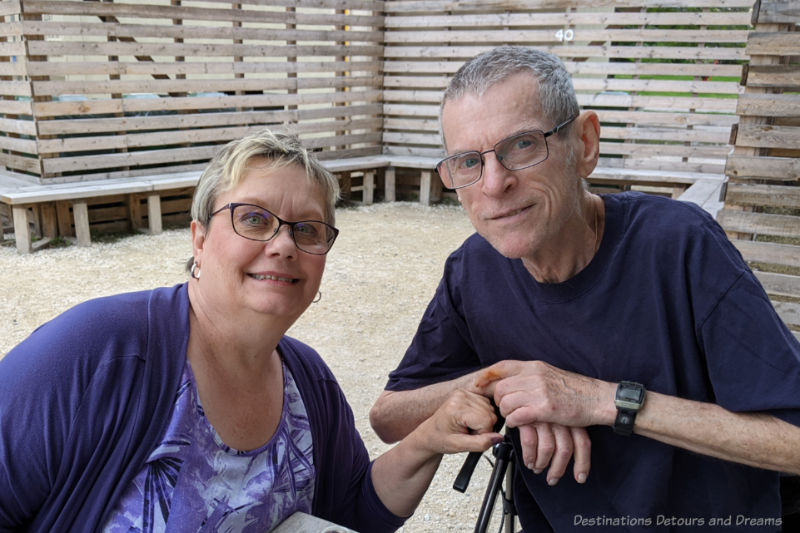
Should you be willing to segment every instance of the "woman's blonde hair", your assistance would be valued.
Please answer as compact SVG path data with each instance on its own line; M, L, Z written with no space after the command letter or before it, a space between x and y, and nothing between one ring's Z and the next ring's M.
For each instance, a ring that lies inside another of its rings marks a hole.
M320 188L325 202L323 208L324 222L335 226L335 205L339 195L338 181L317 159L304 148L296 136L265 129L257 133L230 142L222 148L210 162L203 172L195 190L191 210L192 219L198 221L204 226L208 225L217 197L222 193L234 187L241 181L248 162L255 157L262 157L270 161L271 168L278 168L292 164L299 165L304 169L309 180Z

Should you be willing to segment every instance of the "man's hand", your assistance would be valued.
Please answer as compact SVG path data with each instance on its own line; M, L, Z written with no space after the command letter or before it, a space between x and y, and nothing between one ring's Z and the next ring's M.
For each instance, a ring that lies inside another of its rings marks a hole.
M579 482L584 482L589 473L591 444L585 426L610 423L604 410L610 401L612 423L614 414L613 407L614 385L561 370L541 361L518 361L506 360L498 363L479 372L475 382L476 389L493 397L508 426L519 427L525 465L535 472L541 472L547 464L551 465L547 475L547 482L554 485L564 474L570 457L574 455L574 477Z

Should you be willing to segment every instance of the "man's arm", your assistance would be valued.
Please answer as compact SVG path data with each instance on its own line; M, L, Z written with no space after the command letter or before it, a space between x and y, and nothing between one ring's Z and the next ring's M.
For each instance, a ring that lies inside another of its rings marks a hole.
M800 428L768 414L758 413L735 413L715 404L694 401L648 391L644 405L636 417L634 430L637 434L708 456L770 470L800 474ZM540 361L504 361L485 369L478 379L477 386L493 396L507 424L512 427L543 421L570 426L613 425L616 415L614 400L616 384L564 371Z
M430 385L413 390L401 391L384 391L370 410L370 422L377 435L385 442L394 443L404 438L433 414L453 391L460 390L479 393L484 392L475 386L476 379L483 371L478 371L453 380ZM580 427L564 427L556 424L536 423L519 427L524 463L537 474L547 469L547 482L552 485L556 484L565 473L570 460L573 459L573 477L581 484L587 479L591 464L591 442L585 429Z

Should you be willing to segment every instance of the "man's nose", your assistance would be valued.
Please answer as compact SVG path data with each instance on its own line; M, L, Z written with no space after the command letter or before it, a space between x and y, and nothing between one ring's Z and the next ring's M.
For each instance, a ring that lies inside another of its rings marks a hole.
M486 194L491 195L503 193L510 187L514 178L511 172L501 164L498 154L493 150L483 154L483 173L481 186Z

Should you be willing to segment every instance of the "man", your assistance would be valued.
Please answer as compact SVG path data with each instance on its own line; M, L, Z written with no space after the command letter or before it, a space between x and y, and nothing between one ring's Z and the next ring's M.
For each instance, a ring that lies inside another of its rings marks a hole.
M370 413L373 428L385 441L396 441L432 412L450 390L462 388L492 396L510 428L516 456L515 499L524 531L569 531L586 526L613 531L659 527L693 527L775 531L780 528L779 472L800 472L800 346L775 313L761 286L713 219L695 205L637 193L597 196L582 185L598 163L599 119L593 111L580 112L569 75L557 57L529 48L501 47L474 58L457 71L442 100L441 123L447 157L436 167L445 185L454 189L477 232L448 258L441 283L406 354ZM560 479L573 455L573 477Z

